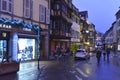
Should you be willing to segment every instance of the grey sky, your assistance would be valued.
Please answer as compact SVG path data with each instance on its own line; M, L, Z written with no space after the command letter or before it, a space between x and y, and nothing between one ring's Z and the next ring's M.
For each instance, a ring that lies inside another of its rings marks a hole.
M115 14L119 9L120 4L120 0L73 0L73 4L80 10L78 11L82 11L87 10L88 12L88 20L94 24L95 24L96 28L97 31L102 32L103 32L103 33L111 27L113 22L116 20Z

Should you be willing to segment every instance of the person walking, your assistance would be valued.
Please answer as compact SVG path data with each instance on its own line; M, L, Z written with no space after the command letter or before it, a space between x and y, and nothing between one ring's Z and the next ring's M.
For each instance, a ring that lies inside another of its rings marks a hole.
M56 46L56 50L55 50L57 61L60 61L61 54L61 50L59 46Z
M69 56L70 56L70 48L68 46L66 49L66 55Z
M102 50L103 58L104 62L106 59L106 50L104 50L106 49Z
M110 48L107 48L107 61L109 62L110 50Z
M99 48L98 47L96 55L98 65L99 63L100 65L101 53L101 49Z
M61 51L62 57L62 61L66 61L65 60L66 56L65 58L66 54L66 50L64 46L62 46Z

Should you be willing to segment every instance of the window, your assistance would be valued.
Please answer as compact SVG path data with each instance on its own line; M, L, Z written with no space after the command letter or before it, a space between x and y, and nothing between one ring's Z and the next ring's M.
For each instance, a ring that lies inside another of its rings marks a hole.
M67 24L66 25L66 30L65 28L67 34L69 32L69 28Z
M1 0L1 10L5 12L12 13L13 1L14 0Z
M92 32L90 32L90 36L93 36Z
M55 10L59 10L60 8L59 4L54 4L54 8Z
M40 6L40 22L45 22L45 7L41 5Z
M35 59L35 52L36 54L35 50L36 50L35 46L36 48L35 43L35 39L21 38L19 38L18 43L19 49L18 56L18 60L23 61ZM23 43L25 44L22 44Z
M46 9L46 24L50 24L50 9Z
M118 26L120 26L120 19L118 22Z
M26 18L30 18L31 16L30 17L31 13L31 0L24 0L24 17Z
M59 30L59 21L54 21L54 24L53 29Z
M53 25L53 21L51 19L50 21L50 29L52 29Z
M62 11L65 13L67 13L67 9L63 4L62 6Z

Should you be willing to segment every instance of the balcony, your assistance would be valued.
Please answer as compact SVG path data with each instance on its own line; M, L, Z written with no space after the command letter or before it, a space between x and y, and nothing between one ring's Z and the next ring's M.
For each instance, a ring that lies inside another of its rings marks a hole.
M51 16L60 16L60 11L59 10L55 11L57 10L51 10Z
M67 33L63 31L56 30L54 29L55 30L50 30L50 35L55 38L70 38L71 37L71 33Z
M65 15L62 11L62 16L67 22L72 24L72 20L71 19L66 16L68 15Z

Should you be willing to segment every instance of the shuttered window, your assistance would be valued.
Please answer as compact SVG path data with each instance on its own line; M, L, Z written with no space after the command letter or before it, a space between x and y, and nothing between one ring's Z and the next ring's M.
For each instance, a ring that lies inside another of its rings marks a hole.
M46 9L46 24L50 24L50 9Z
M31 0L24 0L24 17L27 18L31 18L31 9L32 3L31 5Z
M1 9L3 12L12 13L13 5L13 0L1 0Z
M40 22L43 22L44 24L45 20L45 12L46 8L42 5L40 5Z

